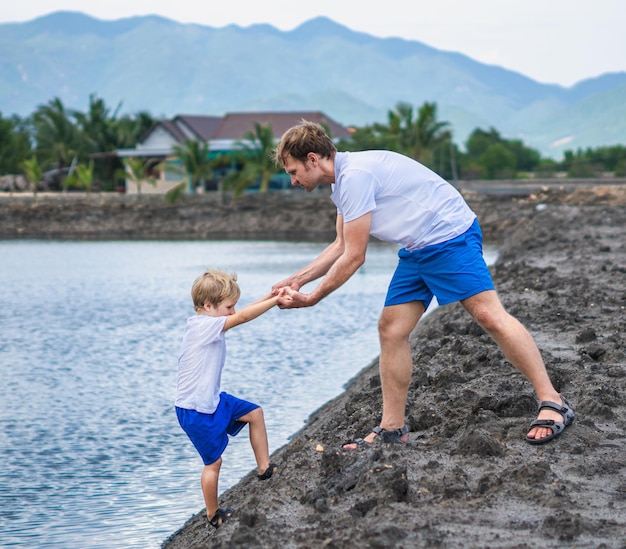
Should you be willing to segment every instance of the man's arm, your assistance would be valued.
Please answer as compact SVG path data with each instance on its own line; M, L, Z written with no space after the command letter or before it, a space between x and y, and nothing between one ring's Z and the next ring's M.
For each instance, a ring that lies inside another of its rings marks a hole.
M368 213L352 221L342 224L343 242L343 252L333 263L316 289L308 295L287 287L278 301L281 308L294 308L311 306L316 304L347 281L365 261L367 247L369 240L372 213Z
M266 312L278 303L278 297L271 294L268 295L248 305L242 309L227 317L223 330L225 331L229 329L252 320Z
M304 285L325 275L336 261L343 254L344 248L343 225L343 216L338 215L336 222L336 238L330 245L325 248L319 256L308 265L294 274L276 284L272 288L272 293L276 295L281 288L288 287L298 291Z

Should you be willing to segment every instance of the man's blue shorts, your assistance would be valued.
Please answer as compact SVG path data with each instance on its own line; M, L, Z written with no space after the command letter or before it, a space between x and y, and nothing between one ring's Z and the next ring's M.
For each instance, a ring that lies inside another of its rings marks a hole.
M437 301L441 305L463 300L486 290L493 290L494 286L489 270L484 260L482 248L482 232L476 219L471 227L463 234L451 240L413 251L409 251L403 248L398 252L399 262L388 289L385 306L402 304L414 301L422 301L426 309L434 296L438 297Z
M259 407L258 405L235 397L225 392L221 392L219 405L213 414L206 414L193 410L176 407L176 412L179 423L193 444L203 460L204 465L210 465L219 459L223 453L228 443L228 435L236 436L246 424L237 420Z

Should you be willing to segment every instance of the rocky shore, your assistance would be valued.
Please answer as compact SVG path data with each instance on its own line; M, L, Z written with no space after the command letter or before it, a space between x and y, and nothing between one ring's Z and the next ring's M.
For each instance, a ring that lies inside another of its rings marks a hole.
M408 398L407 422L411 431L407 446L378 445L352 452L341 450L343 441L366 434L378 422L381 403L377 361L368 366L347 385L345 392L312 414L303 428L271 456L281 468L269 482L258 482L253 471L221 496L222 503L237 510L233 519L217 531L209 528L202 509L162 544L165 549L232 548L534 547L626 548L626 188L620 185L563 191L549 191L515 197L466 194L466 198L479 217L486 240L500 244L500 257L492 271L502 302L534 335L555 385L575 407L578 420L557 440L545 446L530 446L523 439L537 406L531 387L458 304L442 307L417 327L412 340L414 370ZM32 214L16 213L15 198L0 200L0 238L190 238L235 237L327 239L332 233L335 212L324 196L288 201L284 196L226 206L185 203L169 206L147 200L136 207L118 205L83 209L60 205L27 204Z
M0 239L17 239L122 240L154 240L251 239L264 238L298 240L324 239L333 238L335 213L328 196L320 192L309 195L297 192L277 193L264 195L245 195L234 203L228 199L220 200L214 195L208 194L182 197L174 204L167 203L163 195L134 195L61 193L42 195L0 195Z

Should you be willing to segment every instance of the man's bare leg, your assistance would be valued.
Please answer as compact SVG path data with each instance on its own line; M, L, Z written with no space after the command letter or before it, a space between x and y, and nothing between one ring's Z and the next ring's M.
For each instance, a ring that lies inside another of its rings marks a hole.
M561 397L552 384L548 375L542 358L534 340L528 331L520 322L505 311L495 291L491 290L482 292L461 302L464 307L470 314L494 339L506 357L532 384L539 401L549 401L561 403ZM539 440L551 434L551 430L544 427L536 427L529 432L528 437ZM557 421L563 421L561 414L551 410L543 410L538 414L538 419L551 419Z
M393 430L401 428L404 424L406 402L412 371L412 360L409 337L425 310L422 302L413 302L404 304L384 307L378 324L381 349L379 363L383 403L382 418L380 427L387 430ZM372 432L365 437L364 441L370 443L375 439L377 433ZM354 443L345 445L344 448L352 450L358 446Z

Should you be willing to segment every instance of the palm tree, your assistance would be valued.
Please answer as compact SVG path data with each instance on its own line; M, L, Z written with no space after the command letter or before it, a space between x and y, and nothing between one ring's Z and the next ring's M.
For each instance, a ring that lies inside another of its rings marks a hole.
M4 118L0 110L0 174L14 174L20 172L22 162L31 156L31 133L27 120L21 118L17 115L13 115L9 118Z
M437 108L436 103L425 102L417 111L417 116L414 120L413 108L407 103L401 102L396 105L396 111L389 111L389 132L398 147L398 151L426 165L432 164L434 149L448 142L451 137L451 132L447 129L450 123L437 121Z
M182 172L186 176L188 192L193 194L198 186L203 188L206 180L211 178L213 170L214 161L209 156L209 147L208 142L201 143L197 141L188 139L184 145L175 145L173 148L174 156L181 161L183 167L168 165L168 169L178 172Z
M140 138L146 131L152 127L155 121L148 111L141 111L132 116L128 115L124 115L119 118L114 120L115 141L118 148L131 148L135 147Z
M136 185L138 194L141 194L141 187L142 183L146 182L154 186L157 184L155 179L146 175L147 169L150 165L150 161L144 161L140 159L130 158L125 158L123 161L125 175Z
M244 139L238 142L241 150L237 157L242 168L228 175L225 180L225 185L234 189L234 198L238 197L244 190L257 183L259 184L259 193L267 192L271 178L278 170L273 160L272 155L274 144L273 130L270 124L262 124L254 122L254 131L245 132Z
M83 133L83 137L86 147L87 152L109 152L114 150L119 146L114 126L117 115L121 107L121 102L112 114L102 99L92 94L89 98L89 108L86 114L78 111L72 111L72 115L76 120L79 130Z
M33 115L33 122L35 129L35 136L37 152L45 159L55 163L60 173L69 164L71 159L77 152L77 132L69 117L60 98L55 98L46 105L39 106Z
M85 189L89 194L91 191L92 185L94 178L94 163L91 159L88 165L80 164L76 165L74 172L66 178L64 187L74 186Z
M82 160L95 152L100 158L98 174L105 180L109 181L113 179L115 170L119 165L117 157L112 153L121 146L118 140L118 134L116 126L116 121L118 113L121 108L121 102L112 113L103 100L92 94L89 98L89 108L87 113L72 110L72 115L76 121L78 130L80 134L80 153Z
M93 94L89 96L89 107L87 112L74 111L70 112L76 122L76 127L80 137L80 158L84 161L88 157L97 159L94 168L95 177L106 182L113 182L117 171L124 165L114 152L120 148L132 148L154 121L149 113L142 111L132 117L128 115L118 116L122 107L121 101L113 110L107 106L104 100Z
M37 159L34 155L31 158L27 159L22 162L22 168L24 175L28 182L32 185L33 189L33 193L36 197L37 193L38 187L42 177L42 171Z

